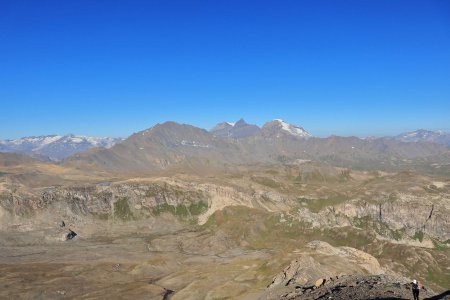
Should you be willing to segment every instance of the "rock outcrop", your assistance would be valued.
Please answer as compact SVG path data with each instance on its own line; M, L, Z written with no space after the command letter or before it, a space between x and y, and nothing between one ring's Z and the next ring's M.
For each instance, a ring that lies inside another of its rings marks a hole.
M379 199L375 198L369 201L364 199L351 199L347 200L342 203L325 207L318 212L314 212L305 207L298 209L297 214L298 219L303 220L310 223L312 227L320 228L327 227L339 227L352 225L353 226L363 228L369 226L371 222L375 222L386 228L390 232L378 232L382 235L388 234L386 238L399 239L412 237L419 233L424 234L444 242L450 239L450 195L443 193L439 195L423 197L412 194L398 194L395 199Z
M308 243L306 249L302 251L302 255L296 259L280 273L274 277L268 288L274 288L278 286L287 286L295 284L314 285L318 278L330 278L345 274L372 274L376 275L385 273L376 258L365 252L349 247L334 247L327 243L322 241L313 241Z
M347 276L343 276L331 278L327 280L323 279L318 279L319 285L297 285L289 291L279 295L275 298L261 298L264 299L308 300L325 299L341 300L358 299L411 299L412 295L410 282L393 276L385 275L355 275ZM422 289L420 293L420 299L450 299L450 290L437 296L431 289Z
M270 211L278 211L286 209L292 204L291 199L273 191L260 190L256 191L250 190L241 190L233 187L208 183L198 183L166 178L161 178L157 180L142 181L106 182L73 186L60 186L35 189L30 189L23 186L5 186L0 192L0 207L11 215L20 217L50 211L61 217L68 216L79 219L89 216L105 219L111 218L128 220L142 217L146 217L163 212L167 212L189 218L195 217L199 224L204 224L213 213L228 206L241 206L254 207ZM0 224L3 217L4 213L0 213Z

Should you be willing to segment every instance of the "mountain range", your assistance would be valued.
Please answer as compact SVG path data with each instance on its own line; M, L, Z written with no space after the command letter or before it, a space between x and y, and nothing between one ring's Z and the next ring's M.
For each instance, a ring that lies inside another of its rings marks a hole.
M244 119L241 119L236 122L224 122L218 124L209 131L216 136L240 139L249 137L257 135L270 136L290 136L300 138L308 138L312 136L309 133L301 127L287 123L281 119L275 119L272 121L265 123L262 128L261 128L256 125L246 123Z
M280 119L275 119L266 123L262 127L247 123L243 118L235 122L221 122L208 131L190 125L167 122L136 133L125 139L107 137L103 138L73 135L55 135L32 137L0 141L0 152L10 152L23 154L43 160L61 161L65 159L69 163L83 164L87 162L105 169L141 171L151 171L185 167L197 169L221 169L243 164L276 163L281 161L312 160L327 162L334 165L364 168L381 165L386 168L404 165L412 159L430 164L430 160L439 162L446 161L450 144L450 134L440 131L419 130L390 137L363 139L356 137L346 137L332 136L325 138L314 137L303 128L286 122Z
M403 133L392 138L405 142L430 142L450 146L450 133L442 131L432 131L421 129L418 130L404 133Z
M93 137L69 134L64 136L58 135L36 136L27 137L11 140L0 140L0 152L10 152L24 154L37 158L47 160L58 161L79 152L84 151L96 147L110 148L116 143L123 140L119 138L103 137Z
M66 159L63 163L85 168L92 168L118 172L156 172L165 171L202 172L235 170L237 166L243 166L263 164L296 163L300 161L315 161L324 162L335 166L362 169L401 170L419 167L431 168L431 164L441 165L450 162L450 151L448 146L428 142L412 143L390 138L363 139L355 137L345 137L333 136L325 138L313 137L300 127L278 120L266 123L262 128L248 124L243 119L235 123L220 123L210 131L189 125L167 122L134 134L109 149L95 149L74 155Z

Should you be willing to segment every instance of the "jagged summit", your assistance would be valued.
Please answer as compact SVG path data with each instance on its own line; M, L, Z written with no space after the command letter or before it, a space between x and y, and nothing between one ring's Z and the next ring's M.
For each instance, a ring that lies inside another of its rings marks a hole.
M222 130L232 128L235 124L236 123L228 122L217 123L212 129L211 127L210 132L215 133L220 132Z
M260 128L255 125L246 123L246 121L242 118L235 122L223 122L218 124L213 128L210 131L213 135L223 137L240 138L244 138L256 135L260 132Z
M281 119L275 119L269 122L265 123L262 129L255 125L246 123L246 121L242 118L235 122L223 122L218 124L209 131L216 136L236 138L244 138L256 135L261 133L265 136L270 137L293 136L299 138L308 138L312 136L302 127L287 123Z
M250 125L242 118L240 119L233 124L233 126L241 127L243 126ZM232 124L231 122L230 124Z
M308 138L312 136L304 128L288 123L281 119L275 119L271 121L266 123L265 123L262 129L265 135L279 137L283 135L289 135L300 138Z

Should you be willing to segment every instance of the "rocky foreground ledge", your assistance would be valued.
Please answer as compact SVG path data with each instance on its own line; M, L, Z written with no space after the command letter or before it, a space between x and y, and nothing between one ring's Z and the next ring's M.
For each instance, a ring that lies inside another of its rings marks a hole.
M305 300L328 299L340 300L355 299L413 299L410 284L395 277L387 275L343 275L338 277L318 279L313 285L293 285L289 284L282 289L275 289L264 296L260 299L284 299L288 300L299 299ZM420 291L420 299L450 299L450 290L437 295L427 288Z

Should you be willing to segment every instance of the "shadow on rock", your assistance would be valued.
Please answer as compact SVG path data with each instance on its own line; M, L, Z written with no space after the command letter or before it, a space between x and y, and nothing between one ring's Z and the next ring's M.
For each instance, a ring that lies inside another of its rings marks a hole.
M450 299L450 290L448 290L438 295L433 296L428 298L425 298L425 300L435 300L446 299Z

